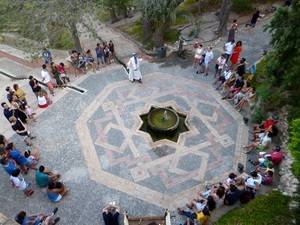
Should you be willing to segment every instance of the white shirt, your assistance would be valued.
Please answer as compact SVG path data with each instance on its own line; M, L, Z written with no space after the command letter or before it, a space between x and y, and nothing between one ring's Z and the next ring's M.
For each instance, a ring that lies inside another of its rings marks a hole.
M197 49L196 47L195 56L197 58L201 58L203 54L203 48L198 47Z
M226 62L226 59L221 57L220 56L217 60L217 64L220 66L217 68L222 69L223 69L224 66Z
M22 190L22 191L26 189L27 185L27 184L24 179L20 174L18 177L16 177L10 176L10 180L18 190Z
M263 147L266 147L270 145L272 140L270 137L268 137L267 133L262 139L261 143Z
M42 68L41 75L41 76L43 80L43 82L47 83L51 81L51 77L48 71L43 69Z
M205 64L207 64L213 60L214 56L213 51L207 51L205 55Z
M231 55L234 47L235 46L234 42L233 45L231 42L227 42L225 45L225 53Z
M45 96L39 96L37 97L38 105L43 106L47 104L47 100L46 100Z

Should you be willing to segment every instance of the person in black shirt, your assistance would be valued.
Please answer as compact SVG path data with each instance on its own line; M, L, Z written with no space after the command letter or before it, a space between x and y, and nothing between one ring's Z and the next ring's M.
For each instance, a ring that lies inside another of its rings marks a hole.
M38 82L33 76L29 76L29 84L32 90L36 97L38 96L38 92L41 91L42 88L41 87Z
M252 18L250 24L247 24L244 26L248 27L246 26L250 26L254 28L259 17L262 17L260 16L260 12L258 9L252 16Z
M239 62L236 73L241 77L242 76L246 73L246 60L247 59L243 58L240 60L240 64Z
M25 137L24 140L24 141L27 145L31 145L32 144L28 141L28 137L30 139L34 139L35 137L31 135L31 134L27 129L25 125L23 124L21 120L13 116L9 119L9 121L11 124L12 129L19 135Z

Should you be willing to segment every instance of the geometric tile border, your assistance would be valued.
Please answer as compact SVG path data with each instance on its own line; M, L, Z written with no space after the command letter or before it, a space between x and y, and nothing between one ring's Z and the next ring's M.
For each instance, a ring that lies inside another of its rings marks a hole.
M190 126L191 130L180 135L178 142L176 143L166 140L161 140L153 143L150 135L139 130L143 122L138 115L134 124L134 132L143 137L147 140L152 149L165 145L176 148L175 154L165 156L146 165L142 164L140 166L134 167L131 171L134 181L127 180L103 170L88 126L88 122L100 105L110 110L114 107L119 107L104 101L114 89L129 85L133 88L142 88L137 84L132 84L125 80L107 85L95 98L95 99L82 113L76 122L76 128L82 147L81 146L89 173L91 179L108 187L128 194L145 201L162 207L171 209L180 206L193 198L196 192L200 190L203 186L203 175L206 168L209 155L205 152L198 151L199 149L208 147L211 143L208 141L201 143L196 146L190 147L184 146L184 140L197 132L193 126ZM148 177L147 168L148 165L154 166L161 161L167 160L167 157L172 157L172 165L170 169L179 174L183 171L176 167L180 156L184 156L188 153L197 155L202 158L201 169L195 174L191 174L199 181L199 185L184 190L179 193L175 194L162 193L137 183L139 181ZM201 90L206 92L216 100L217 104L227 111L234 119L238 123L237 134L235 145L234 158L232 167L234 170L239 162L245 163L246 158L242 150L241 146L247 143L248 137L248 130L244 123L241 115L226 101L221 100L220 95L210 86L187 79L162 73L153 73L145 75L143 85L147 85L147 81L154 79L176 79L176 82L184 83L191 82ZM233 140L226 134L220 136L216 130L209 123L205 123L214 137L215 141L226 147L232 145ZM179 107L175 101L167 101L162 103L157 102L157 105L164 106L171 106L180 113ZM139 114L147 113L151 106L156 103L148 101ZM126 138L128 144L134 156L140 154L133 144L129 142L130 138ZM209 182L217 182L221 178L225 178L229 172L227 170ZM213 121L215 116L209 118L202 114L198 114L204 122L209 120ZM187 115L188 118L196 113L192 109ZM122 119L116 115L119 124L123 123ZM197 101L197 99L190 99L190 101ZM123 125L122 129L127 130Z

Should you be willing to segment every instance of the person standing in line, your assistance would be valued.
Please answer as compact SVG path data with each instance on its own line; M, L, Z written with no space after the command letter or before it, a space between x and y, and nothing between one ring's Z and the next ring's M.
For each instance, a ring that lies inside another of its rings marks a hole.
M235 40L235 35L237 31L238 27L237 20L235 20L237 19L233 20L233 22L229 31L228 38L228 42L230 42L234 40Z
M114 61L115 51L114 43L113 43L111 39L109 42L108 48L109 46L110 56L110 61L113 62Z
M104 58L104 54L103 47L99 44L101 43L97 43L97 45L95 49L97 61L98 68L96 69L99 69L101 63L103 66L105 63Z
M214 56L212 49L214 48L210 47L209 47L205 54L204 61L205 71L204 69L205 76L207 76L209 71L209 66L213 60Z
M44 47L42 53L42 57L44 60L44 64L46 64L46 65L51 63L52 61L52 55L49 49L45 48Z
M198 43L197 41L194 46L195 51L194 60L193 64L194 68L197 68L200 64L203 58L204 48L203 50L203 45Z
M215 77L219 77L220 76L223 69L226 63L226 58L225 54L223 54L216 60L215 71Z
M23 105L27 105L26 94L23 89L20 88L18 84L14 84L13 87L16 96L18 101Z
M260 16L260 12L258 9L252 16L250 24L248 22L245 26L245 27L250 26L254 28L256 25L258 18L262 17Z
M227 63L233 51L233 49L235 46L235 41L233 40L229 42L227 42L224 46L224 51L226 59L226 63Z
M47 86L49 91L50 91L50 94L54 96L54 88L53 84L51 80L51 77L47 69L47 68L46 64L43 64L42 67L41 74L42 80L45 84L46 83Z
M133 53L131 58L129 60L127 64L127 67L129 70L128 76L130 81L132 82L137 81L140 83L142 83L142 75L140 69L140 62L143 60L140 58L138 58L136 53Z
M233 70L233 68L238 62L240 58L240 55L242 51L242 42L240 41L238 41L233 49L233 50L232 54L230 58L231 63L231 67Z
M38 96L38 91L39 93L42 89L38 82L33 76L29 76L29 84L32 90L36 97ZM45 89L44 91L46 92Z
M57 65L53 62L50 63L51 71L51 72L53 76L56 81L56 83L57 87L62 88L63 88L64 84L60 76L60 74L57 69Z

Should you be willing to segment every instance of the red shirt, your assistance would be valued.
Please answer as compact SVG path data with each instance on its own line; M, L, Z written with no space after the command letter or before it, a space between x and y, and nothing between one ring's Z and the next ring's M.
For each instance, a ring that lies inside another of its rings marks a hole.
M64 67L60 66L62 65L57 65L56 67L58 72L61 74L65 74L66 73Z
M271 119L267 119L263 124L263 128L266 129L267 129L273 126L277 123L275 120Z
M270 154L271 156L271 160L274 165L277 165L282 161L283 157L283 156L282 152L278 151L280 152L276 151L274 151Z

